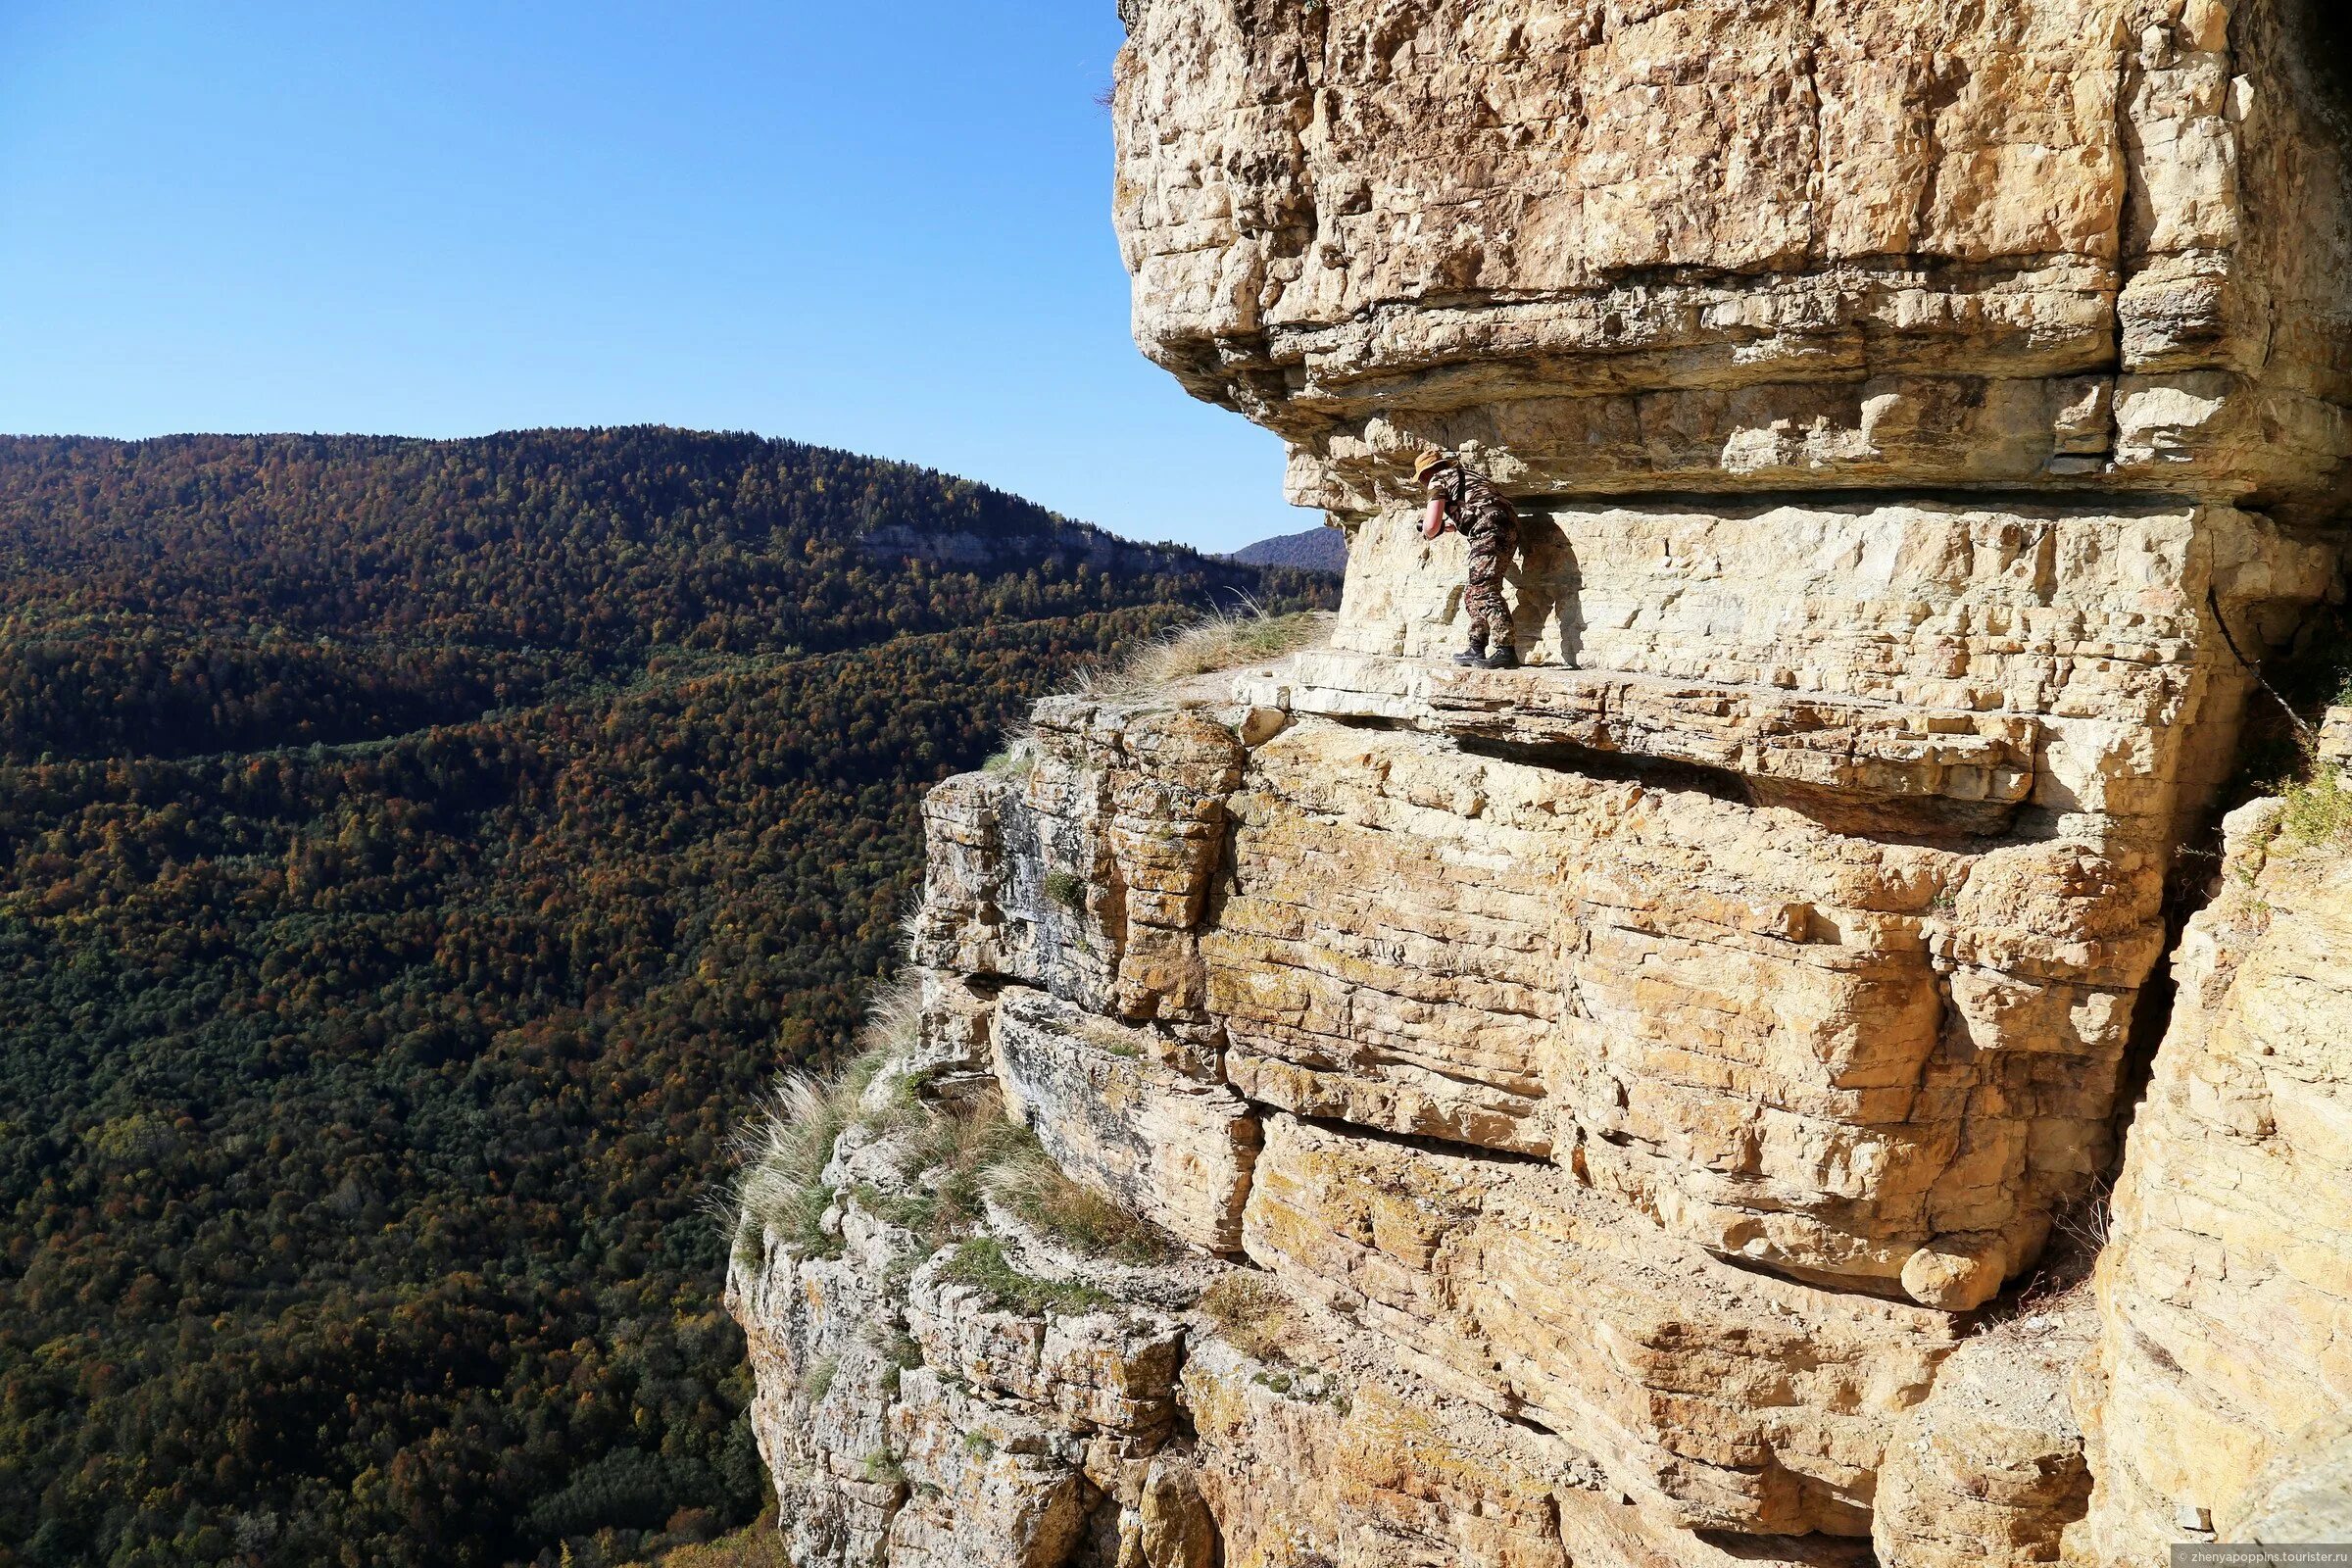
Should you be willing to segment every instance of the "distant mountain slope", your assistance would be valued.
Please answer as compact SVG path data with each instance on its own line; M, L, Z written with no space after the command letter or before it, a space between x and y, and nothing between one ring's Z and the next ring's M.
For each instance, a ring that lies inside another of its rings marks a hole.
M0 440L0 1562L367 1564L444 1568L600 1560L749 1518L762 1497L738 1334L716 1307L722 1244L697 1207L728 1172L728 1127L778 1067L826 1055L849 1036L920 870L919 797L937 777L978 764L1008 719L1090 662L1240 593L1276 607L1329 597L1328 582L1118 540L994 490L916 468L751 437L639 429L522 432L456 443L335 437Z
M1242 564L1342 573L1346 567L1348 552L1347 537L1340 529L1320 527L1265 539L1233 553L1228 559Z
M1285 595L1300 581L1174 547L1138 546L990 488L921 468L756 436L643 428L514 432L454 442L365 437L190 436L133 443L89 439L0 438L0 755L181 754L269 741L349 741L466 717L642 662L657 646L730 656L824 652L915 632L1148 605Z

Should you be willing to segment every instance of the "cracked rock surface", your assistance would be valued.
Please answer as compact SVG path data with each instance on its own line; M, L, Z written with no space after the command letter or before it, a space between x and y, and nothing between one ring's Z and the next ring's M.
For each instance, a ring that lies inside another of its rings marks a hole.
M1113 209L1147 355L1286 440L1290 493L1348 535L1346 597L1322 646L1151 689L1116 681L1041 703L1006 757L928 797L924 896L908 926L920 1015L795 1207L745 1216L730 1276L790 1551L809 1568L1724 1568L1737 1564L2148 1564L2168 1542L2337 1516L2352 1321L2352 895L2336 855L2287 851L2276 804L2230 817L2219 882L2201 847L2266 656L2337 598L2352 418L2352 216L2344 103L2301 0L1126 0ZM1460 668L1462 543L1420 539L1408 463L1430 441L1478 463L1522 514L1509 586L1522 668ZM969 1156L1019 1126L1031 1182L993 1188ZM2061 1296L2045 1255L2054 1230L2097 1271ZM2340 718L2315 754L2352 757Z

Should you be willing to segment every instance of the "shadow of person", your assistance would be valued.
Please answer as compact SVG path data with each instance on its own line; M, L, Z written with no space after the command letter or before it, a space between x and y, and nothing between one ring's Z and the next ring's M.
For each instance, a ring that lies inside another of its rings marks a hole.
M1546 632L1556 632L1557 662L1571 668L1579 662L1584 626L1579 566L1572 545L1554 517L1544 512L1522 513L1518 524L1519 549L1514 563L1504 577L1510 589L1515 645L1527 654L1544 648Z

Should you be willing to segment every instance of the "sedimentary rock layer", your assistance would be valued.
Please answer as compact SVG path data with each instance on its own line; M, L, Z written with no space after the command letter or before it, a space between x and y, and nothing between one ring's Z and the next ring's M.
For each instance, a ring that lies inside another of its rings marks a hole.
M2352 192L2304 0L1123 0L1115 212L1146 353L1287 441L1290 493L1348 530L1346 600L1325 647L1152 691L1116 681L1042 704L1006 755L927 800L919 1027L892 1080L943 1116L1001 1102L1064 1176L1166 1235L1163 1263L1090 1262L1001 1203L948 1237L885 1133L847 1132L810 1215L746 1236L733 1278L797 1562L1068 1568L1616 1568L1879 1560L1887 1566L2145 1562L2172 1531L2315 1513L2352 1278L2352 1159L2336 1094L2352 995L2343 877L2236 858L2175 966L2181 997L2132 1137L2096 1306L2021 1280L2061 1216L2080 1240L2115 1161L2119 1085L2163 1025L2158 966L2263 659L2336 590L2352 399ZM1410 456L1429 441L1481 466L1522 517L1508 583L1519 669L1461 668L1463 546L1421 538Z
M2095 1358L2080 1382L2097 1483L2089 1517L2069 1540L2082 1560L2117 1565L2146 1561L2200 1521L2226 1538L2245 1520L2263 1467L2320 1443L2341 1420L2352 1368L2344 1328L2352 1313L2352 878L2337 853L2264 852L2265 825L2240 823L2240 843L2214 905L2193 918L2175 961L2180 997L2114 1197L2113 1241L2099 1263L2102 1329Z
M1869 1498L1890 1416L1924 1396L1953 1334L1943 1313L1761 1278L1647 1232L1559 1173L1368 1141L1275 1117L1252 1190L1245 1239L1252 1260L1395 1343L1431 1382L1560 1436L1680 1526L1779 1534L1867 1532Z
M1717 1251L1799 1274L1903 1286L1937 1305L1974 1305L2037 1247L2049 1207L2080 1190L2105 1157L2105 1124L2135 986L2159 949L2158 866L2057 839L1972 851L1839 836L1786 808L1755 808L1687 782L1644 782L1459 753L1440 741L1305 721L1259 748L1234 802L1233 888L1203 943L1212 1009L1227 1029L1226 1072L1247 1097L1300 1113L1554 1159L1662 1225Z
M1040 993L1015 989L1000 1000L996 1014L996 1061L1010 1110L1032 1128L1046 1152L1059 1166L1144 1219L1196 1246L1219 1251L1238 1251L1243 1204L1259 1137L1257 1122L1239 1096L1219 1081L1203 1082L1199 1054L1148 1031L1098 1017Z
M1935 0L1635 4L1609 0L1269 3L1136 0L1118 74L1116 220L1133 276L1138 343L1198 394L1243 410L1291 441L1293 499L1362 516L1393 491L1396 450L1421 438L1477 447L1521 493L1997 484L2257 497L2320 508L2347 452L2344 163L2308 10L2291 0L2022 0L1993 9Z

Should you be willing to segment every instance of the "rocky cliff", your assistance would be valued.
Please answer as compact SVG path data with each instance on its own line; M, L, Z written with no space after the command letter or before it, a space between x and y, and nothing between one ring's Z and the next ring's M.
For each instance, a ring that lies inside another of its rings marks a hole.
M1289 441L1292 499L1325 508L1350 537L1345 606L1311 649L1249 648L1044 705L1001 764L934 791L909 994L867 1076L801 1099L744 1213L730 1288L760 1373L759 1421L796 1560L812 1564L1256 1565L2148 1562L2164 1541L2240 1529L2309 1480L2344 1381L2344 1116L2352 887L2240 819L2220 900L2178 938L2171 915L2207 895L2194 845L2237 752L2256 661L2334 594L2352 393L2352 194L2316 13L2285 0L1129 0L1117 79L1117 218L1147 354ZM1419 539L1405 466L1423 441L1460 449L1519 504L1518 671L1459 670L1461 544ZM2087 1248L2128 1129L2112 1231L2089 1296L2034 1275L2056 1224Z

